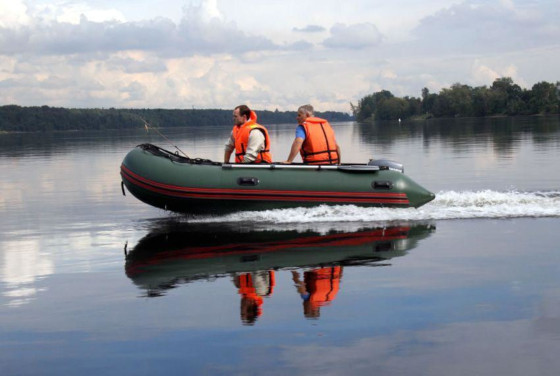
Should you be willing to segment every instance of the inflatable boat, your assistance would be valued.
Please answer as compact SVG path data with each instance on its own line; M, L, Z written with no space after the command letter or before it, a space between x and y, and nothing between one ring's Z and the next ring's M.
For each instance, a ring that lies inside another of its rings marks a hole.
M140 200L150 205L167 210L184 213L223 213L244 210L260 210L306 206L329 205L351 205L380 207L417 208L433 200L436 196L406 176L402 164L386 160L372 160L363 164L322 165L288 164L245 164L221 163L202 159L185 157L151 144L142 144L130 151L125 157L121 166L122 188L126 187L130 193Z

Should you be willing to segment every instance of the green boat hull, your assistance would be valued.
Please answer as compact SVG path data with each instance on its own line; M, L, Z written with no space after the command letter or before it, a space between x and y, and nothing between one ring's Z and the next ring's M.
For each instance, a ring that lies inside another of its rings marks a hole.
M121 165L122 180L128 191L141 201L156 207L182 213L222 213L246 210L259 210L322 205L351 205L381 207L419 207L434 199L435 195L419 185L401 172L392 169L362 164L348 164L337 166L322 166L267 164L258 165L224 164L205 160L185 158L150 144L144 144L137 147L127 154Z

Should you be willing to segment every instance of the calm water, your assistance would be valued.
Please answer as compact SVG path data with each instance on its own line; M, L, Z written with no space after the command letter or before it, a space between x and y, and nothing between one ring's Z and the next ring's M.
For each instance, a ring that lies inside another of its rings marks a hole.
M351 123L335 125L344 161L366 162L369 158L385 157L403 162L407 175L437 194L436 200L419 209L371 209L348 206L284 210L213 217L186 218L149 207L121 191L119 169L123 156L138 143L151 142L173 150L160 136L143 132L61 133L42 135L0 135L0 365L1 375L119 374L271 374L528 375L558 375L560 365L560 118L543 118L441 121L427 124L386 124L366 127ZM191 156L220 160L230 127L163 129L164 133ZM269 126L275 160L285 160L295 131L293 125Z

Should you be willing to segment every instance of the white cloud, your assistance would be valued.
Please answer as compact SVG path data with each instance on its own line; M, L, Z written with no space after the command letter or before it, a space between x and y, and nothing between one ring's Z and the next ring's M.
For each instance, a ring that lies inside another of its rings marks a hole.
M209 0L205 1L202 1L200 5L192 5L187 8L191 19L198 19L204 22L208 22L214 19L223 20L224 17L218 8L216 0Z
M545 80L554 82L560 78L560 70L554 62L560 58L559 0L538 2L517 0L465 1L436 0L425 3L402 0L395 4L377 0L354 2L351 8L333 0L266 2L247 0L241 8L238 3L212 0L174 0L158 3L142 0L135 4L122 0L72 0L58 1L36 0L3 2L0 18L0 104L49 105L84 107L104 107L227 108L246 101L260 108L292 109L302 103L312 102L320 110L350 111L348 104L371 92L386 89L397 95L419 95L422 88L427 87L433 92L457 82L473 85L490 85L497 76L509 75L522 86Z
M381 72L381 76L384 78L391 79L395 79L398 77L396 73L393 70L389 69L383 69Z
M150 73L165 72L167 68L165 61L160 59L153 55L150 55L135 51L125 51L127 52L118 53L111 55L106 61L107 70L123 71L122 72L130 74L152 72Z
M297 32L308 33L315 33L324 32L326 29L324 27L317 25L308 25L306 26L301 28L295 27L294 26L293 31Z
M41 13L46 14L50 14L58 23L64 23L79 24L83 16L84 17L93 22L117 21L122 22L126 20L125 16L119 11L115 9L95 9L84 3L70 3L62 6L58 5L49 4L42 8Z
M412 31L417 38L414 44L419 44L421 48L427 48L438 53L449 51L468 53L493 53L507 51L517 51L521 49L553 44L557 45L560 37L560 29L557 21L560 16L560 5L557 0L549 1L549 5L530 2L490 1L482 3L467 0L460 4L449 7L421 20L418 26Z
M141 21L125 22L117 10L91 10L85 5L74 5L68 9L49 6L38 13L49 13L47 18L37 17L27 24L22 24L17 28L10 27L8 21L2 22L9 26L0 27L0 41L3 55L26 54L40 55L44 54L59 55L84 54L109 54L114 52L135 50L156 51L166 56L186 56L196 54L233 53L242 53L253 50L273 50L279 48L273 42L259 35L250 35L240 30L234 22L224 21L216 6L216 1L205 1L199 6L186 7L183 18L178 24L168 18L156 17Z
M493 81L498 78L503 76L497 72L489 67L480 63L481 61L475 60L473 67L473 78L476 83L480 85L484 85L489 82L493 82Z
M0 2L0 28L15 28L29 23L31 19L27 14L27 7L23 0L14 0L10 1L4 1Z
M335 48L359 49L376 46L380 44L383 38L382 35L374 24L368 23L355 24L347 26L348 25L337 23L330 30L331 36L324 41L323 43L326 47Z

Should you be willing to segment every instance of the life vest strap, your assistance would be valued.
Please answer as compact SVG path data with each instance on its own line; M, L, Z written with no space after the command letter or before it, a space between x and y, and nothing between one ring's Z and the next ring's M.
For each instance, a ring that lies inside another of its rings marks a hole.
M303 154L305 156L310 156L325 153L332 153L337 152L337 150L336 149L332 150L329 149L329 150L320 151L316 152L308 153L304 151Z

